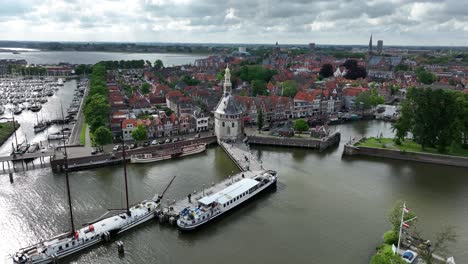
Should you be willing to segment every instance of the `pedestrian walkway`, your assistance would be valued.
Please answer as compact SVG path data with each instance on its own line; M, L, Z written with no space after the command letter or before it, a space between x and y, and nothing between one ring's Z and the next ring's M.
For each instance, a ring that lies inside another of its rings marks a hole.
M217 142L239 168L240 170L245 171L259 171L264 170L263 165L256 158L251 152L248 146L244 143L240 142L228 143L221 141Z

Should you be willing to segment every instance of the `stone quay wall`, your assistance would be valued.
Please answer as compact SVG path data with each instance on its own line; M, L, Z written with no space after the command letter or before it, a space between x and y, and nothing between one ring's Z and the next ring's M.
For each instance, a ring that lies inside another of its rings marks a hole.
M99 167L110 165L118 164L122 162L122 151L117 152L109 153L85 156L85 157L72 158L68 159L68 165L69 171L75 171L82 170ZM199 138L190 140L145 147L144 148L132 149L126 150L126 159L129 160L131 155L150 153L176 148L192 144L200 143L213 144L217 142L216 136L211 136L207 137ZM54 172L64 171L65 159L51 159L51 166Z
M341 136L339 132L335 132L328 137L320 139L315 139L291 138L283 137L261 136L256 135L254 136L248 136L248 144L269 145L277 146L296 147L309 148L318 149L321 151L325 150L329 147L338 144L340 141Z
M357 155L372 156L376 157L396 159L437 164L466 167L468 168L468 157L463 157L447 155L416 152L412 152L396 150L379 148L365 147L358 147L348 144L344 146L343 155L351 155L349 156Z

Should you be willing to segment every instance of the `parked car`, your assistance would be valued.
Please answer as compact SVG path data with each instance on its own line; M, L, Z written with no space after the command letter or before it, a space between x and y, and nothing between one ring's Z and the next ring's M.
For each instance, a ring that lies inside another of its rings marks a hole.
M125 150L128 150L129 149L129 145L125 145L123 146ZM121 147L121 149L122 149L122 148Z
M198 132L195 136L195 138L200 138L200 134Z
M165 143L170 143L171 141L170 137L169 139L168 137L165 141Z
M159 144L157 140L153 140L151 143L151 145L158 145Z
M162 139L158 141L160 145L161 144L164 144L166 142L164 141L166 140Z
M415 252L410 250L406 250L403 254L402 257L405 262L409 263L413 263L416 258L417 258L418 254Z
M147 141L143 143L143 147L147 147L151 144L149 143L151 142Z
M137 148L137 144L136 143L132 143L130 146L130 149L134 149Z
M91 152L92 155L94 155L98 153L99 152L97 148L93 148Z
M122 145L116 145L113 147L113 151L117 151L122 149Z

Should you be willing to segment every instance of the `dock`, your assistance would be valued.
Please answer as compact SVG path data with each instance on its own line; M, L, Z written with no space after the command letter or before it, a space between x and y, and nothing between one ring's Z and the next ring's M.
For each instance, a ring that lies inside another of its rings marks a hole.
M214 183L210 186L203 186L203 190L189 194L186 197L179 200L167 201L162 207L158 214L159 223L168 223L171 225L175 225L175 221L183 210L188 207L192 206L198 202L196 201L203 197L220 191L234 183L239 181L244 178L253 178L266 172L261 163L252 154L248 146L240 141L232 142L225 142L217 140L219 145L237 166L241 172L230 176L219 183Z
M263 169L261 162L256 159L254 155L250 152L250 148L245 143L239 142L229 143L221 141L218 141L219 146L222 148L231 159L241 171L250 171L248 170L259 171Z

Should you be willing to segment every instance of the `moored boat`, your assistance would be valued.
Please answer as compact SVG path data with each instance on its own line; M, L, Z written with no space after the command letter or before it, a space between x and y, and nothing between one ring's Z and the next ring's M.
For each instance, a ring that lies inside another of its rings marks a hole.
M117 215L107 216L108 212L99 218L84 225L84 227L79 229L75 229L69 183L66 145L64 145L65 157L65 171L68 205L71 227L70 231L21 249L15 253L12 257L14 264L21 264L57 263L59 259L77 252L103 241L110 241L114 236L139 225L155 217L159 207L162 197L175 177L171 180L161 195L156 195L150 200L145 200L131 207L129 206L126 167L124 162L125 192L126 208L119 209ZM125 151L123 148L122 154L125 159Z
M34 125L34 132L37 133L38 133L44 130L48 127L47 123L43 121L40 122Z
M177 221L177 225L180 230L185 231L194 230L208 223L252 198L268 188L276 185L277 177L276 172L272 171L259 172L260 173L252 178L244 178L232 184L220 191L203 197L197 201L197 204L182 211Z
M147 163L165 160L173 158L186 156L195 154L200 153L206 150L206 144L202 143L200 144L196 144L185 146L178 150L173 151L169 153L151 153L132 155L130 161L132 163Z

